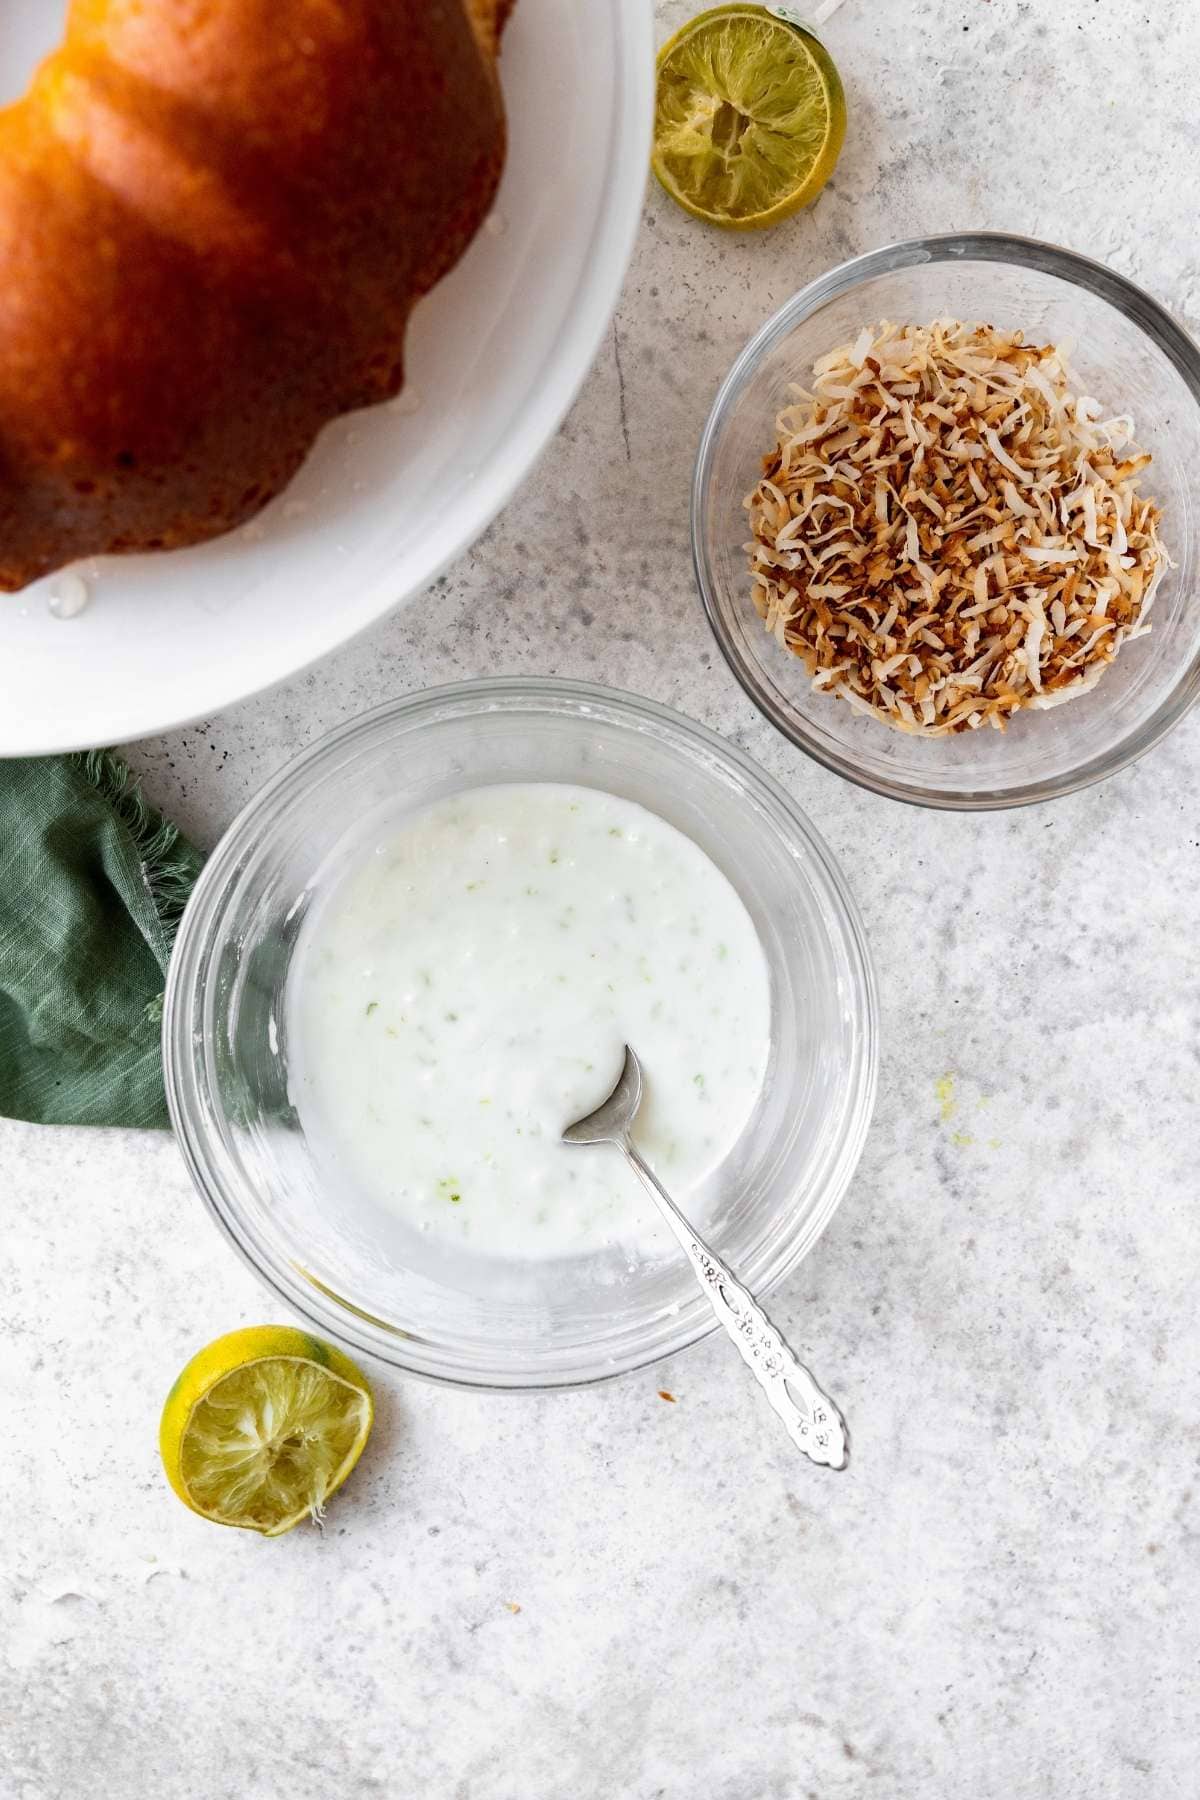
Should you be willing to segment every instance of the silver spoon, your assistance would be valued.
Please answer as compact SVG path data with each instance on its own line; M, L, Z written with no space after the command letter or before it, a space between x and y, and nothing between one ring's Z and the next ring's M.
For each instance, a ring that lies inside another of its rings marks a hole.
M751 1295L693 1229L635 1148L630 1135L643 1095L642 1069L632 1049L626 1046L623 1069L614 1090L598 1108L563 1131L563 1142L575 1145L611 1144L619 1148L654 1200L690 1262L712 1309L765 1393L796 1447L815 1463L835 1469L845 1468L849 1453L849 1432L839 1409L800 1362Z

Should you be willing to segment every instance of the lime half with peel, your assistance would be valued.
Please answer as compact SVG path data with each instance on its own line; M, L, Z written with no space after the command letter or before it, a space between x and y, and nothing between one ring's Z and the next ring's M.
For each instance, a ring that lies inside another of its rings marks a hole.
M726 228L746 230L767 226L790 215L816 198L834 169L846 132L846 103L838 71L824 46L808 32L763 5L726 4L697 15L665 44L659 54L653 168L660 182L677 203L698 218Z
M282 1535L306 1518L321 1519L326 1501L347 1478L365 1446L373 1421L373 1400L367 1380L354 1363L333 1347L293 1327L267 1326L234 1331L214 1341L185 1367L166 1399L160 1429L160 1448L165 1471L174 1491L193 1511L217 1523L253 1530L269 1537Z

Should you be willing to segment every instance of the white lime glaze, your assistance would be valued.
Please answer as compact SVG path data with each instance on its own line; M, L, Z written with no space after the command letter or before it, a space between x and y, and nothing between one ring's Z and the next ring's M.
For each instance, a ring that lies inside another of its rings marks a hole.
M734 1145L761 1088L769 1052L770 996L766 961L748 910L726 877L692 840L638 805L597 790L552 783L474 788L411 815L346 872L316 907L298 946L289 995L288 1055L292 1101L320 1159L417 1228L475 1252L522 1258L595 1251L610 1243L649 1250L667 1243L649 1202L614 1152L565 1147L562 1127L600 1102L617 1078L626 1041L634 1044L648 1077L638 1143L668 1185L684 1200Z

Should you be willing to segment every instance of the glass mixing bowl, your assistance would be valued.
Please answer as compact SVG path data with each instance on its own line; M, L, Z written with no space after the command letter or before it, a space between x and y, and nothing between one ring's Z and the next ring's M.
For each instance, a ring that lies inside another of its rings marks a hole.
M957 809L995 809L1062 795L1108 776L1143 754L1175 725L1200 692L1200 554L1192 486L1200 460L1200 349L1155 300L1109 269L1055 246L1003 235L979 234L914 240L849 261L804 289L766 323L738 358L717 396L700 445L691 501L693 553L701 596L717 642L743 688L778 729L819 762L863 787L907 802ZM1176 565L1158 589L1150 634L1124 647L1094 689L1058 709L1020 712L1003 735L988 728L935 740L904 734L858 714L842 699L813 692L803 664L769 637L751 602L746 543L750 533L743 504L776 440L775 421L791 381L805 382L815 359L883 319L924 324L946 316L1024 331L1028 341L1072 343L1071 363L1108 415L1132 413L1138 443L1155 458L1142 483L1163 509L1162 538Z
M587 1254L538 1264L453 1256L417 1267L400 1223L326 1192L288 1094L286 977L320 869L362 838L362 821L380 822L460 789L491 783L548 780L597 787L646 805L694 839L737 886L756 923L772 975L773 1043L765 1086L745 1131L719 1172L716 1202L704 1218L715 1247L755 1290L770 1290L813 1246L845 1190L864 1143L876 1086L877 1020L874 985L858 912L823 842L787 795L745 756L707 730L651 702L585 685L547 680L489 680L441 689L385 706L341 728L276 776L235 821L209 860L185 914L171 964L164 1021L165 1072L172 1119L189 1168L215 1219L263 1280L321 1332L418 1375L472 1386L517 1389L579 1384L636 1368L691 1345L715 1326L682 1258L632 1262Z

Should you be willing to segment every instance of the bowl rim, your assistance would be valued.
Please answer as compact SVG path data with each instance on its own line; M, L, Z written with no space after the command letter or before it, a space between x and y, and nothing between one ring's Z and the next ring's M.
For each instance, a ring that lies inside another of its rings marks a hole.
M440 718L457 705L467 717L478 711L520 710L522 703L556 702L583 717L599 707L630 725L642 719L714 756L750 785L778 827L777 813L809 851L811 872L841 925L856 981L859 1041L853 1104L842 1141L829 1159L820 1206L757 1280L756 1292L764 1296L786 1278L817 1243L841 1203L860 1160L875 1109L879 1062L879 1013L877 981L861 915L845 877L823 838L793 797L742 749L703 724L648 698L586 681L524 676L479 678L441 685L383 703L334 728L279 769L239 811L204 865L181 922L168 972L162 1026L164 1081L173 1132L194 1185L214 1223L260 1281L314 1328L357 1354L365 1354L410 1375L442 1385L479 1391L538 1392L585 1387L645 1368L694 1346L719 1327L698 1288L673 1317L655 1319L642 1331L638 1349L598 1369L598 1351L576 1355L580 1365L560 1374L505 1372L500 1376L436 1366L425 1341L383 1323L298 1272L281 1257L257 1253L236 1200L208 1151L194 1051L202 1033L205 974L222 909L243 857L261 838L260 825L273 806L294 798L328 759L385 728L419 725L423 714Z
M1200 408L1200 345L1148 291L1103 263L1053 242L1002 232L960 232L898 240L845 261L817 277L780 306L751 337L720 384L701 435L692 479L690 525L693 570L705 616L727 666L756 708L789 741L817 763L861 789L904 804L960 812L1000 811L1061 798L1109 778L1139 760L1174 729L1200 696L1200 651L1180 673L1170 693L1147 721L1112 750L1094 756L1054 781L1017 783L989 791L965 788L944 790L875 776L809 733L750 673L722 617L704 535L711 467L727 413L754 368L779 339L830 301L879 274L932 262L963 261L1015 264L1053 275L1102 298L1130 317L1173 365Z

